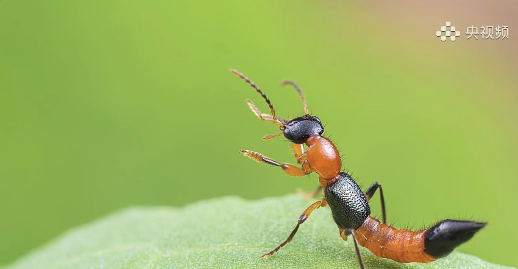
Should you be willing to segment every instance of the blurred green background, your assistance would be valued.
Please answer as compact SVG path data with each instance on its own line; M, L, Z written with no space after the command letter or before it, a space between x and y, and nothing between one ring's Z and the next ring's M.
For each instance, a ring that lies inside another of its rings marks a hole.
M0 1L0 8L0 264L6 264L73 227L122 208L137 205L161 205L178 206L213 197L237 195L250 199L293 193L298 187L310 191L318 185L317 175L295 179L274 168L258 164L238 154L240 149L252 149L282 162L294 162L290 145L284 138L261 141L262 136L279 132L275 124L262 122L251 113L243 99L250 98L263 112L269 110L258 94L227 69L236 68L248 76L267 93L280 116L286 118L302 115L302 104L294 89L279 86L281 79L295 79L306 95L310 112L324 120L326 133L338 146L344 157L344 166L364 188L378 180L384 186L389 222L398 227L422 228L444 218L463 218L490 222L486 229L459 250L496 263L518 266L515 248L518 195L518 123L518 51L513 31L518 25L511 13L517 2L491 1L470 4L443 2L412 4L409 0L387 3L346 1L131 1ZM466 40L463 30L472 25L509 25L510 40ZM457 42L441 42L434 34L448 19L463 32ZM380 215L378 196L372 201L374 215Z

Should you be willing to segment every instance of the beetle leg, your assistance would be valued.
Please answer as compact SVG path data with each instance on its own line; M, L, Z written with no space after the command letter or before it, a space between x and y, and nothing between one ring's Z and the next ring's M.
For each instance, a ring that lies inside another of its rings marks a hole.
M347 241L347 236L350 235L353 237L353 238L355 249L358 259L359 264L361 269L365 269L364 265L359 249L355 234L354 233L354 229L350 228L346 229L347 228L339 228L340 234L343 240L346 241Z
M273 159L267 157L259 153L247 150L241 150L240 152L244 154L245 156L253 159L257 161L258 162L263 162L272 165L281 167L284 171L286 173L289 175L298 177L306 175L312 172L310 167L308 163L306 161L302 166L302 168L297 167L291 164L287 163L282 164L273 160Z
M385 204L383 192L382 188L380 183L376 182L372 184L365 193L365 196L368 202L370 199L374 194L379 187L380 198L381 202L381 206L382 214L383 224L386 224L386 217Z
M261 258L268 258L272 255L276 253L279 249L288 243L291 242L295 235L298 230L299 226L306 221L312 212L314 210L322 206L322 207L327 205L327 201L323 200L322 201L318 201L309 206L301 215L298 220L298 222L296 226L290 234L287 239L280 243L276 248L269 252L261 256Z

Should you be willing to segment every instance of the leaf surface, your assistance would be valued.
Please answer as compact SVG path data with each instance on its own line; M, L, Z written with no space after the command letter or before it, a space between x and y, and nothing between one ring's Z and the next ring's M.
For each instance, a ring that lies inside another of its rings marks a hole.
M268 198L256 201L248 201L235 197L227 197L199 202L180 208L156 207L137 207L124 210L67 232L40 249L24 257L4 269L41 268L77 269L86 268L355 268L359 268L352 240L346 242L341 239L328 207L315 210L310 217L300 228L294 240L269 259L265 260L260 259L261 255L269 251L286 238L294 227L300 214L313 202L293 194L284 197ZM455 252L447 257L428 264L403 264L373 256L367 249L362 248L361 252L367 268L509 268L486 262L474 256Z

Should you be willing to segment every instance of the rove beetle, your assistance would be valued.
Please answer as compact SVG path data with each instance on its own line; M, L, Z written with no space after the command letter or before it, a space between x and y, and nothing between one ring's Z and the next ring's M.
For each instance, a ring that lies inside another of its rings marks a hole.
M338 150L328 138L322 136L324 129L319 118L309 114L304 95L297 85L291 81L283 81L281 85L290 84L297 90L303 101L305 115L289 120L276 117L274 107L266 96L253 82L236 70L230 70L248 83L264 98L270 109L271 115L261 113L250 100L246 100L253 113L263 121L272 121L277 124L282 132L278 134L265 136L265 140L282 135L291 142L297 162L301 168L288 163L282 164L259 153L247 150L240 150L244 155L257 161L280 167L289 175L299 177L315 172L319 175L319 181L320 185L315 192L314 197L324 188L323 200L314 203L307 208L299 218L296 226L287 238L271 251L261 256L261 258L268 258L293 239L300 225L306 221L313 210L329 205L334 220L338 227L340 235L344 241L350 235L353 239L356 252L361 269L365 268L359 251L358 244L370 250L374 255L403 263L417 262L427 263L448 255L458 246L472 238L474 234L486 225L486 223L470 221L452 220L448 219L439 222L428 229L417 231L403 229L399 230L386 224L386 218L384 198L381 185L377 182L372 184L364 194L361 189L350 175L341 171L342 163ZM370 215L369 200L379 188L383 223ZM304 144L308 147L306 152Z

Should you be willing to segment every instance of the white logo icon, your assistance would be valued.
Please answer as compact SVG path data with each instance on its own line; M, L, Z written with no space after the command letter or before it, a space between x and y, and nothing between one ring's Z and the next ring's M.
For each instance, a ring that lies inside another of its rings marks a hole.
M455 41L455 38L460 36L460 31L456 31L455 28L455 26L451 26L451 22L446 22L446 26L442 26L441 29L441 31L437 31L436 34L436 36L441 38L441 41L445 42L448 36L452 42ZM444 33L446 35L441 35Z

